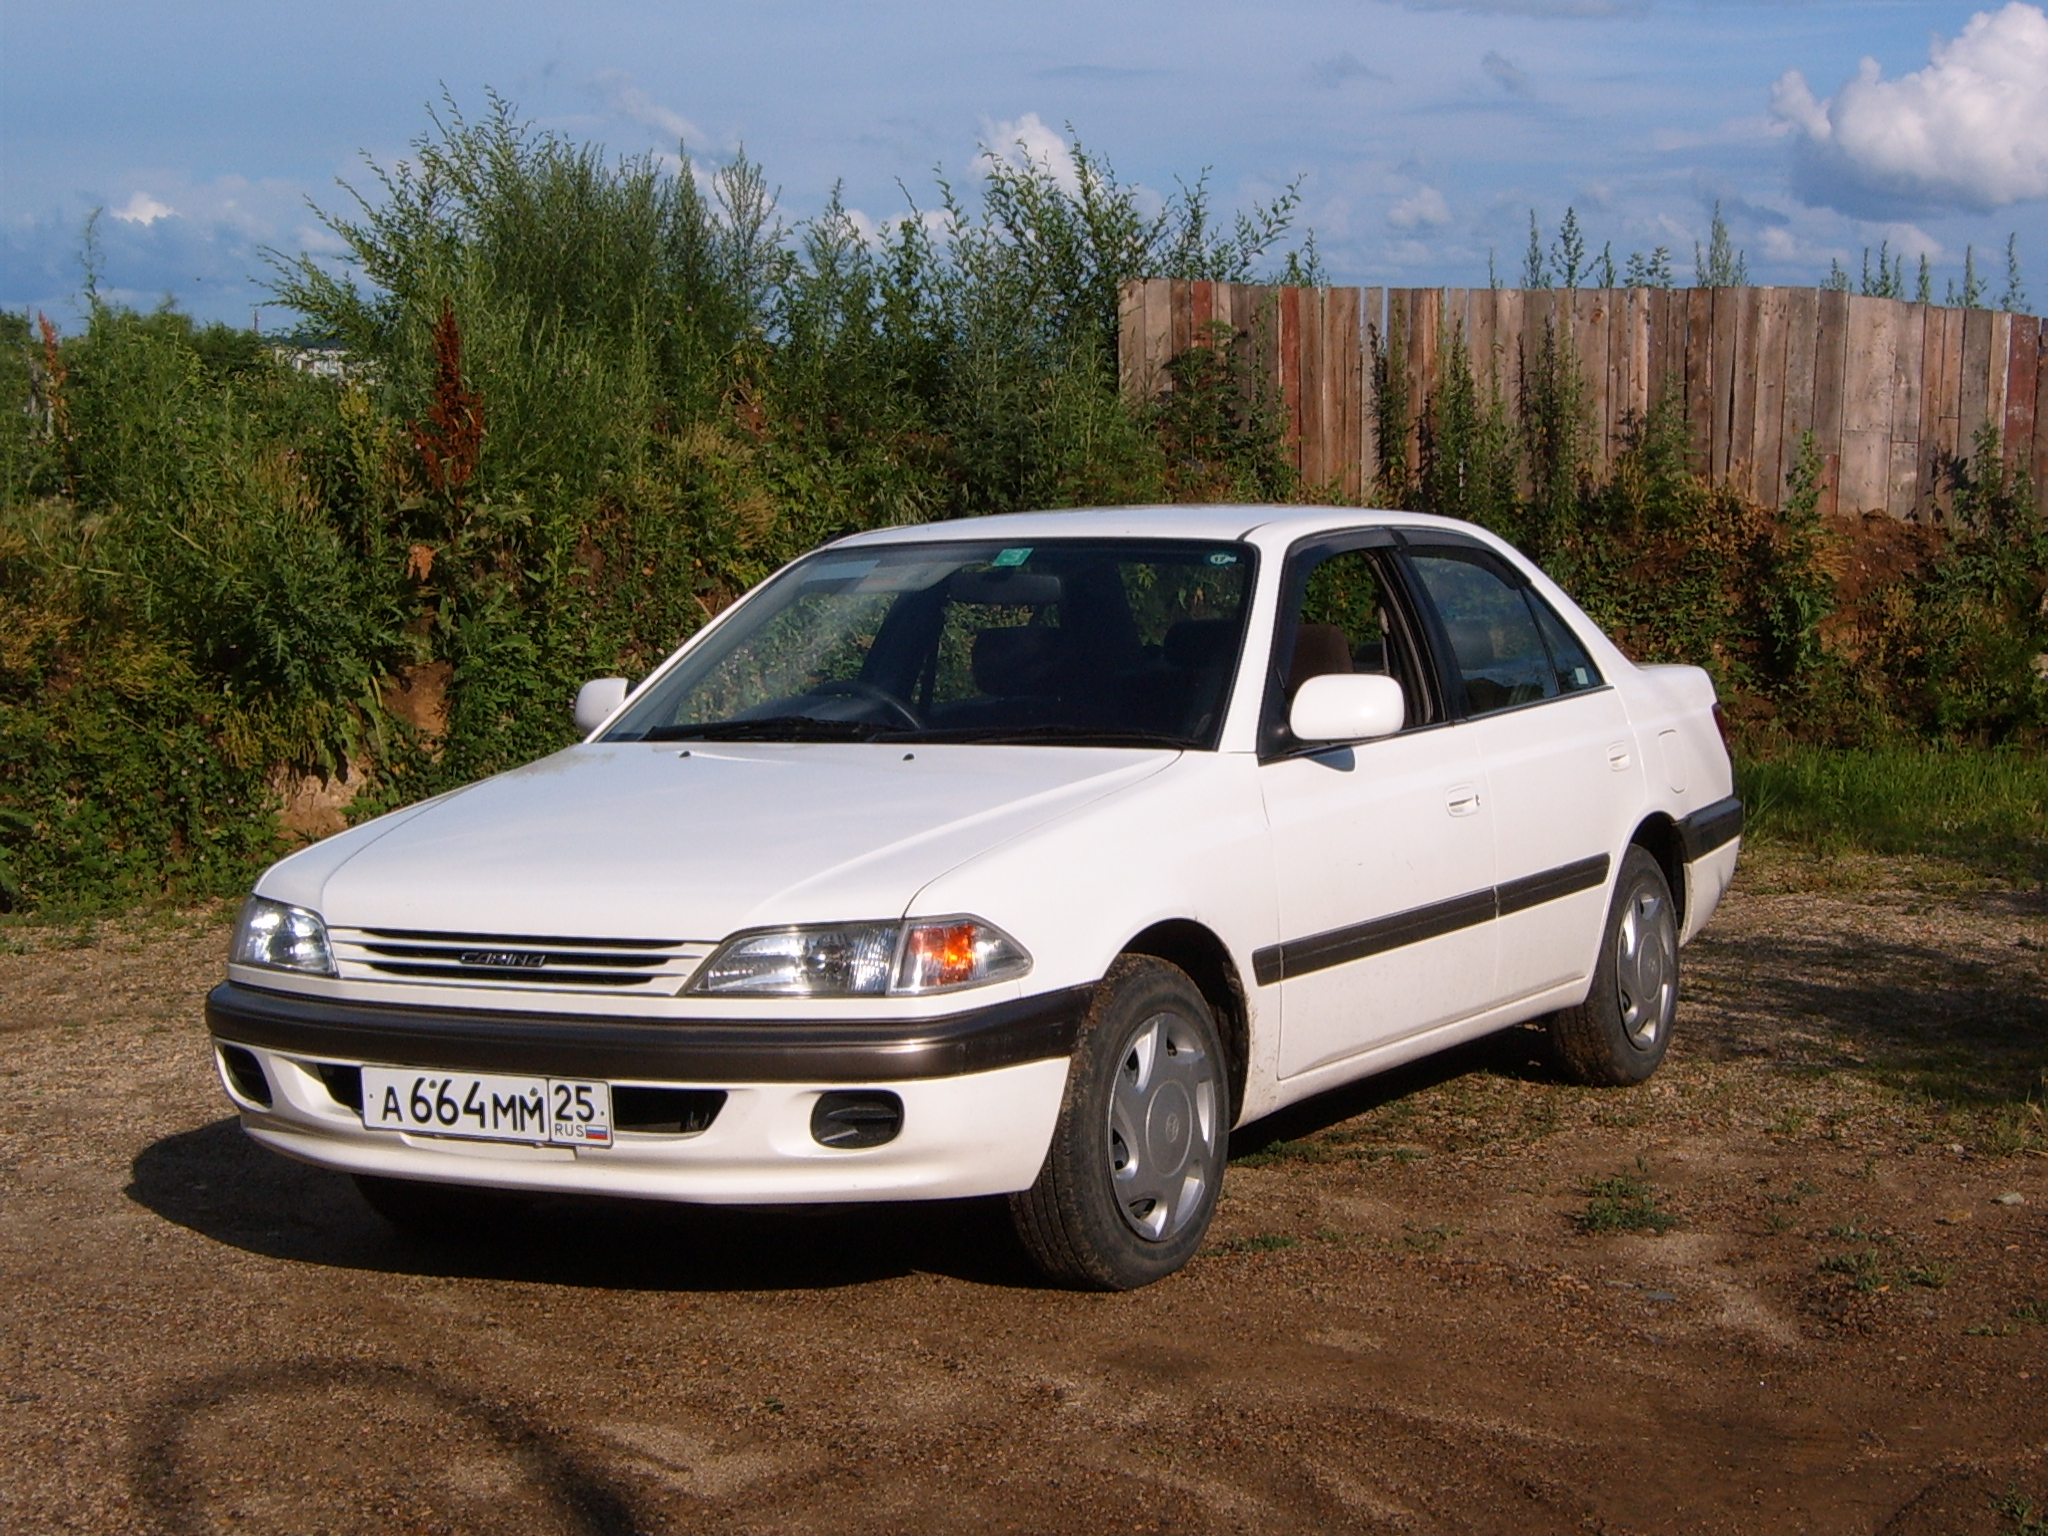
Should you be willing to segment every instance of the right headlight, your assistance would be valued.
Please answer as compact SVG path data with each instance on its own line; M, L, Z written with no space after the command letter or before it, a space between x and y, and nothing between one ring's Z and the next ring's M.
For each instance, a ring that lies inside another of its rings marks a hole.
M231 947L230 963L329 976L337 974L322 916L307 909L252 895L243 903Z
M1011 979L1028 973L1033 962L1022 946L999 929L979 919L966 917L800 926L744 932L726 941L696 972L686 990L699 994L789 997L836 997L925 994Z

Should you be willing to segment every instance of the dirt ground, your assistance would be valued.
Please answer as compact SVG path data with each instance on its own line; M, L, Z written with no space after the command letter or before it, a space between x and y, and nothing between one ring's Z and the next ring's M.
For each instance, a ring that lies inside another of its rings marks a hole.
M755 1215L561 1202L494 1245L408 1243L381 1225L342 1177L283 1161L245 1141L213 1082L198 1004L221 965L223 913L145 917L83 930L0 928L0 1285L0 1527L10 1532L563 1532L1174 1531L2027 1533L2048 1532L2048 1174L2040 1073L2048 1060L2048 899L1896 864L1818 865L1755 857L1714 927L1692 949L1674 1057L1648 1087L1601 1093L1556 1084L1525 1030L1301 1108L1241 1133L1211 1248L1180 1277L1128 1296L1068 1295L1036 1286L995 1203Z

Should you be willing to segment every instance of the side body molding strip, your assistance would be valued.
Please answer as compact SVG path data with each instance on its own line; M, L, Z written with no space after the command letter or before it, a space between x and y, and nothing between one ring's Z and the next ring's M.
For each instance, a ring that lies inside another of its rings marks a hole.
M1255 981L1262 986L1424 941L1606 884L1611 864L1609 855L1601 854L1493 887L1355 925L1262 948L1253 955Z

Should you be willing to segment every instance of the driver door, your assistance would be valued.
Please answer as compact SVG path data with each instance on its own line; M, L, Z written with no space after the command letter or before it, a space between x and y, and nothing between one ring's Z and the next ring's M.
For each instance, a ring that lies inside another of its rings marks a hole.
M1387 536L1365 533L1295 554L1275 647L1259 773L1275 862L1281 942L1255 955L1259 982L1279 988L1281 1020L1280 1077L1292 1077L1481 1011L1493 1001L1497 955L1492 830L1482 771L1464 732L1449 723L1416 617L1394 570ZM1343 671L1380 671L1401 681L1408 704L1405 728L1392 736L1351 744L1313 745L1295 741L1284 725L1293 692L1310 676Z

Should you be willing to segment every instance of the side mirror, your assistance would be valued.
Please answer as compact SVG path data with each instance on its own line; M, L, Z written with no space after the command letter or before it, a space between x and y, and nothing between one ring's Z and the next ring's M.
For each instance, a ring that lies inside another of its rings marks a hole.
M1404 722L1405 702L1401 684L1391 677L1372 673L1315 675L1301 684L1290 707L1289 728L1298 739L1308 742L1350 741L1377 738L1398 732Z
M582 685L575 701L573 717L576 728L586 734L594 730L619 708L627 696L629 685L625 678L606 677L592 680Z

